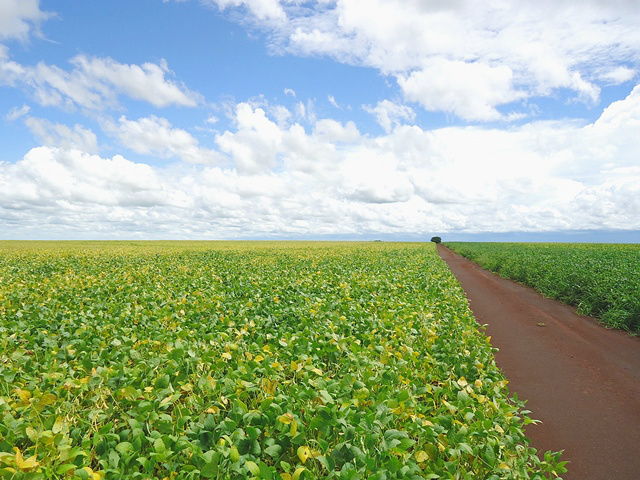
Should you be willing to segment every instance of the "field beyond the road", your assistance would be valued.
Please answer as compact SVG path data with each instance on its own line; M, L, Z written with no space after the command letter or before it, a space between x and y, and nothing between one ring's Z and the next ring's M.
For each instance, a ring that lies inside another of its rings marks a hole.
M100 479L249 478L272 479L548 479L564 471L558 455L549 453L540 460L523 435L523 425L529 421L522 403L509 399L506 380L496 366L490 342L478 329L461 288L437 254L434 244L352 243L184 242L1 242L0 255L0 478L29 480L56 478Z
M502 276L534 288L546 296L577 307L578 313L599 318L605 326L640 333L640 244L498 243L472 242L449 242L445 245L457 253Z

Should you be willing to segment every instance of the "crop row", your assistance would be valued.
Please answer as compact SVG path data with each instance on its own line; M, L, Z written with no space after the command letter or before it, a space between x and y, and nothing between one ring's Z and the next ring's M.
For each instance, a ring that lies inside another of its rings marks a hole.
M483 267L536 289L546 296L577 307L579 313L600 318L606 326L640 333L640 244L570 244L548 243L473 243L451 242L446 245L458 253L474 261Z
M505 379L494 363L492 348L471 315L461 289L430 244L193 243L105 244L66 243L41 245L5 244L0 262L0 477L10 479L76 478L83 479L250 478L296 480L317 478L358 479L547 479L564 470L557 454L548 453L540 460L522 432L529 421L521 402L509 398Z

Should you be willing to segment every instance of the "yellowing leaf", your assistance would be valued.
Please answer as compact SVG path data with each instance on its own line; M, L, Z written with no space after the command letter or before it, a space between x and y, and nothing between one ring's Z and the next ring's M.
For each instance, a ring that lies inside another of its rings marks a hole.
M311 457L311 451L309 447L307 446L300 446L297 450L297 455L300 460L303 464Z
M442 403L448 408L451 413L455 413L458 409L457 407L451 404L445 400L442 400Z
M404 406L403 405L399 405L399 406L391 410L394 414L398 415L402 414L405 410Z
M89 479L94 480L101 480L102 476L100 472L95 472L89 467L84 467L80 470L83 470L87 472Z
M14 447L13 450L15 451L14 460L16 464L21 463L23 463L23 457L21 452L19 448L18 447Z
M231 360L232 358L232 356L230 352L226 352L222 353L222 358L226 360Z
M236 446L232 446L230 450L230 452L229 457L232 462L236 462L239 461L240 457L239 452Z
M27 472L31 471L36 468L40 464L37 460L37 456L34 455L25 460L22 455L18 447L14 447L15 455L15 463L17 468L23 472Z
M259 467L258 466L255 462L251 461L246 461L244 465L247 469L252 475L258 475L260 471Z
M428 455L425 451L421 450L417 452L416 452L415 456L416 460L418 463L422 463L428 460Z
M34 429L31 427L27 427L25 431L25 432L31 441L35 443L37 442L39 436L35 429Z
M279 421L287 425L292 423L293 420L294 422L294 418L292 414L288 412L278 417L278 419Z
M266 378L262 380L262 387L266 394L272 396L275 392L278 383Z
M300 476L306 469L305 467L300 467L296 469L294 473L291 477L291 480L298 480Z
M57 396L53 394L49 393L43 395L38 399L38 403L41 405L49 405L54 404L57 399Z
M28 403L31 397L31 393L29 391L18 388L16 390L17 395L18 395L22 402Z

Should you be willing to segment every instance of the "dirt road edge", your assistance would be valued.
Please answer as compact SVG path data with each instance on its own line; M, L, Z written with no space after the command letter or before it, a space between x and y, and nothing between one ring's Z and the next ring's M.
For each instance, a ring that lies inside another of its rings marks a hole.
M640 338L633 338L623 332L604 329L593 319L577 315L574 309L543 297L534 290L502 278L457 255L442 245L438 245L438 252L462 285L477 321L482 325L486 324L486 334L490 336L492 345L497 348L496 361L507 377L511 393L526 401L532 417L541 420L540 424L527 427L527 435L532 439L532 446L542 452L549 450L565 450L563 459L570 462L564 480L640 480Z

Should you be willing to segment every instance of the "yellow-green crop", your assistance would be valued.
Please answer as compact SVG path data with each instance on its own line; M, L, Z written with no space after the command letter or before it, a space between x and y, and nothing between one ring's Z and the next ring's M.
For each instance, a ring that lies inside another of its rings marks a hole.
M471 315L461 289L431 244L343 243L86 243L2 244L0 272L0 477L11 479L65 478L96 479L209 478L314 479L496 479L551 478L564 469L556 453L539 460L522 432L529 419L519 402L509 399L504 377L495 365L491 346Z

